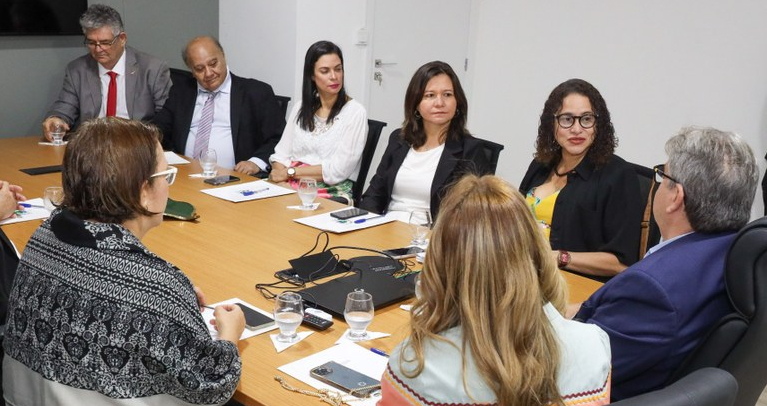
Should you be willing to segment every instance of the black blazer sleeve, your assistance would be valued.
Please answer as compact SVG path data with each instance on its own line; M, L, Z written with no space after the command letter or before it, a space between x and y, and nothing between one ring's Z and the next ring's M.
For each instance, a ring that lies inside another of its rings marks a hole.
M254 157L258 158L268 163L271 155L283 132L285 125L285 120L271 86L263 82L253 79L244 79L233 75L231 107L232 131L234 146L235 158L237 162L244 161Z
M386 149L377 168L375 175L371 179L370 183L360 200L359 207L372 212L379 213L383 213L387 210L391 197L391 188L393 187L394 179L407 153L408 147L401 138L399 128L391 133Z

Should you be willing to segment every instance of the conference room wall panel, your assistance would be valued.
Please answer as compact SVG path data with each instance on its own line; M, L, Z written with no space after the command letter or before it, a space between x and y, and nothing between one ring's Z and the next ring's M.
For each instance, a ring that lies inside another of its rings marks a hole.
M82 46L83 36L72 36L8 37L0 36L0 85L3 93L0 99L0 137L9 137L40 134L40 126L45 114L61 88L65 64L88 51ZM128 37L128 44L136 48L166 60L171 67L184 67L179 51L192 36L218 33L219 0L99 0L90 2L110 5L121 13Z

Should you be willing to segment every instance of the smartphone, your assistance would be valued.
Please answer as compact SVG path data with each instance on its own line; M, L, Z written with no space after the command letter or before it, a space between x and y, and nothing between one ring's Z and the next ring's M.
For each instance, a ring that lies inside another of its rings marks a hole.
M402 259L414 257L418 254L424 252L423 248L413 246L415 247L407 247L385 250L383 252L391 256L395 259Z
M351 208L340 211L331 213L330 216L341 220L345 220L363 215L368 214L368 211L353 207Z
M219 176L207 179L204 180L205 183L213 185L222 185L228 183L235 182L241 180L238 177L230 175L221 175L223 176Z
M274 320L271 318L263 314L258 312L247 306L241 303L236 303L242 310L245 316L245 320L246 328L250 330L257 330L268 326L274 324Z
M333 361L331 361L314 368L310 372L311 377L330 385L359 398L366 398L372 393L380 389L380 381L377 380Z

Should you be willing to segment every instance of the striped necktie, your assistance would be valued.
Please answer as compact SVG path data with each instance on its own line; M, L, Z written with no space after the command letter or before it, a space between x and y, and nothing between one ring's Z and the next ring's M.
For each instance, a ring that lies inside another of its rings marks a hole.
M199 123L193 152L194 154L193 158L198 158L202 152L208 149L209 139L212 127L214 114L215 98L219 92L207 92L208 96L203 107Z

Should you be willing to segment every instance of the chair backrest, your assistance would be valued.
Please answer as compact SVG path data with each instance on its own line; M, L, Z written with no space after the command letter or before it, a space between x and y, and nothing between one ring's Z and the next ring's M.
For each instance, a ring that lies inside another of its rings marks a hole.
M359 173L352 189L352 196L355 207L359 204L360 198L363 192L366 180L377 145L383 128L387 125L387 123L375 120L368 119L368 130L366 142L362 154Z
M638 164L630 163L636 172L640 188L640 195L644 209L643 216L640 225L641 234L638 258L643 258L647 250L658 243L660 239L660 232L654 217L652 209L653 199L657 189L657 185L654 180L655 175L653 169Z
M274 95L277 100L281 110L283 118L284 117L286 117L288 105L291 99L290 97L278 95Z
M187 70L175 68L169 68L170 76L172 83L177 83L186 79L193 78L193 74Z
M767 216L750 223L739 232L727 255L725 273L725 286L734 311L720 319L709 332L706 337L688 356L670 378L669 383L698 369L706 367L718 367L731 373L738 381L739 389L735 404L739 406L754 405L767 384L767 293Z
M729 373L721 369L713 368L705 368L696 371L665 388L628 399L612 403L617 406L645 406L649 405L658 406L733 406L738 390L738 381Z
M483 145L484 151L486 155L486 159L490 164L491 171L490 174L495 174L499 158L501 151L505 148L504 145L500 144L487 140L477 138Z

